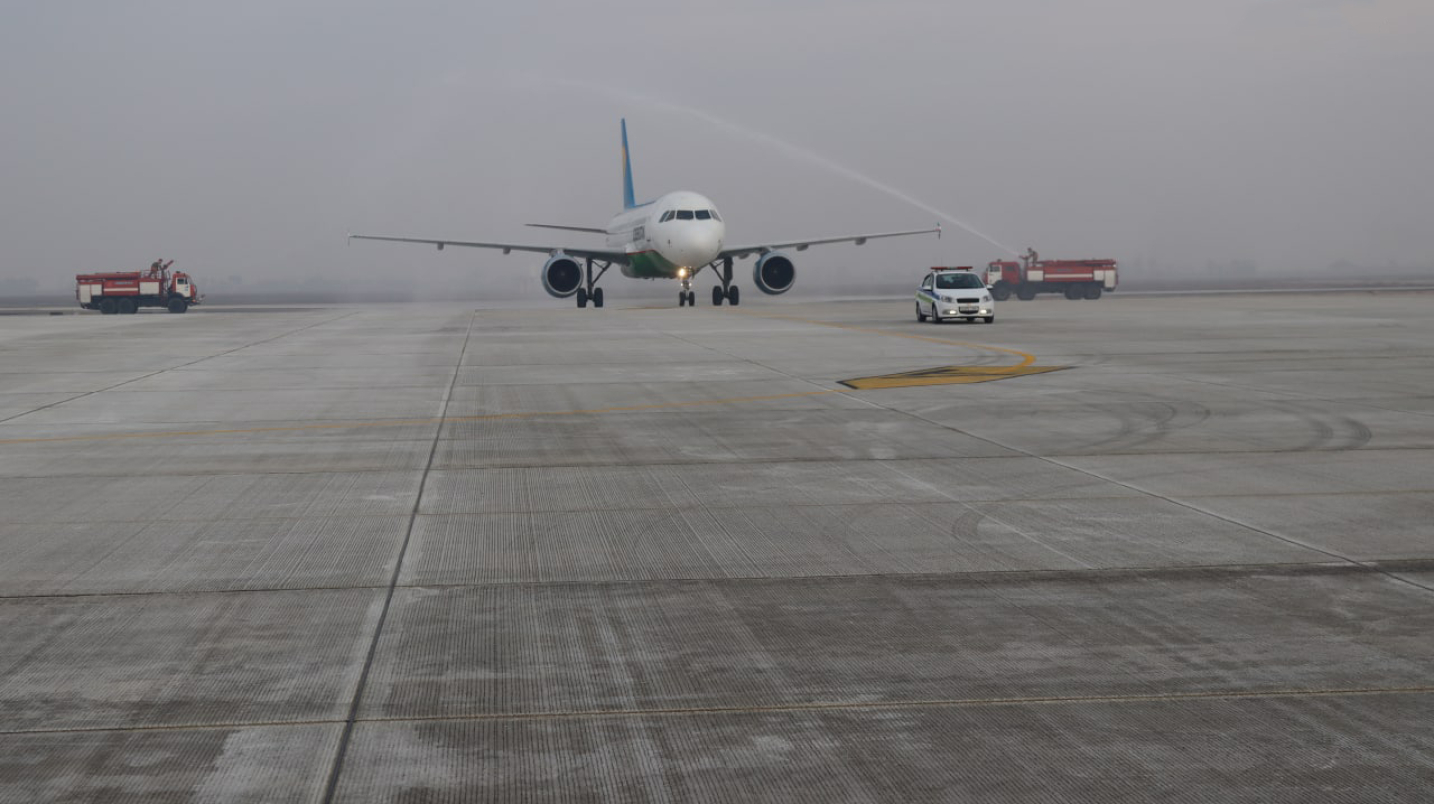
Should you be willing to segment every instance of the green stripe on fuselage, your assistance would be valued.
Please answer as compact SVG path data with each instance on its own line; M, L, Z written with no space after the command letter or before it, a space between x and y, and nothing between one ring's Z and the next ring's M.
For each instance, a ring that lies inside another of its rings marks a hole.
M637 278L675 278L677 271L680 267L669 261L656 251L646 251L629 255L630 263L630 276Z

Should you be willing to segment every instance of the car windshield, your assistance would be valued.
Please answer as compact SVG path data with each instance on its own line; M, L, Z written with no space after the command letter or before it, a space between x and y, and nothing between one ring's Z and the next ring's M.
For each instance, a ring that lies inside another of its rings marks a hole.
M936 288L941 289L969 289L984 288L984 283L981 278L971 273L949 273L945 274L938 274L936 278Z

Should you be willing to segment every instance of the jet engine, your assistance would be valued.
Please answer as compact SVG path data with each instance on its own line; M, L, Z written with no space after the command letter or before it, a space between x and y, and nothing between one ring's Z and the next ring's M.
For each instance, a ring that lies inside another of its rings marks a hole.
M564 298L571 296L578 290L582 283L583 272L581 267L575 259L563 253L559 253L549 258L543 267L541 274L543 288L551 297Z
M784 293L790 289L795 280L795 267L790 258L778 252L767 252L756 261L754 269L754 283L759 290L769 295L776 295Z

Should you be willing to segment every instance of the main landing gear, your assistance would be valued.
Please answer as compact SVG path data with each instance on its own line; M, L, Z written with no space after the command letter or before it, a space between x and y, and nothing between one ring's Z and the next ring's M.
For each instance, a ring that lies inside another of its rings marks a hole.
M579 286L576 292L576 302L578 308L586 308L590 300L594 308L602 308L604 303L602 288L596 287L596 283L612 264L604 262L595 276L593 258L587 258L585 269L585 284Z
M739 288L732 283L732 258L726 257L723 261L718 277L722 284L712 288L712 303L714 307L722 305L724 299L732 306L738 306L740 301ZM714 262L714 271L718 270Z

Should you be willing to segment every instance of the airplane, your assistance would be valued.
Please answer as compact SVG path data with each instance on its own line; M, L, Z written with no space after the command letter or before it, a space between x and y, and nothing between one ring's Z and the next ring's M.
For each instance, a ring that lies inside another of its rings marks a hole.
M636 204L629 151L625 118L621 122L624 208L603 228L549 224L525 224L532 227L607 235L607 249L350 234L349 238L435 245L439 251L450 245L549 254L540 274L544 290L556 299L575 296L578 308L603 307L603 289L595 285L611 266L617 265L625 277L652 279L675 279L680 282L679 307L697 304L691 281L704 268L711 267L720 284L712 288L712 306L721 306L724 300L734 307L740 303L739 287L733 282L733 261L756 255L752 283L766 295L779 295L791 289L795 279L795 263L781 249L805 250L812 245L846 242L861 245L872 239L934 233L940 236L940 228L733 246L724 244L725 224L715 205L707 198L693 191L673 191L645 204Z

